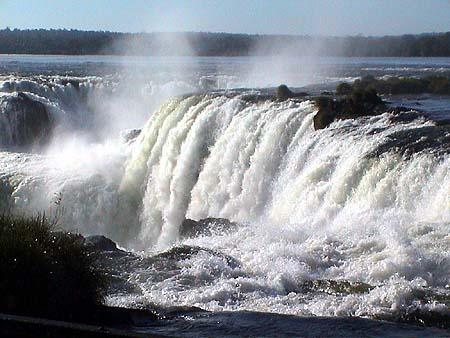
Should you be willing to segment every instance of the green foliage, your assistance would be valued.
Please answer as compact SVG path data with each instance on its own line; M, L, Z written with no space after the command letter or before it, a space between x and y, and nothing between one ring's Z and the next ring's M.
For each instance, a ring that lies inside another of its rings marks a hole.
M339 95L347 95L351 93L352 91L352 87L349 83L343 82L344 83L340 83L336 88L336 94Z
M426 79L429 81L428 86L428 90L430 93L441 94L450 95L450 78L441 76L431 76Z
M387 94L419 94L424 93L450 95L450 78L442 76L432 76L421 78L404 78L392 77L385 79L377 79L370 75L357 80L351 84L347 83L341 83L336 88L337 97L333 98L323 96L316 98L315 102L319 110L314 119L314 129L320 129L325 128L336 119L356 118L362 116L378 114L385 108L384 104L378 93Z
M341 95L334 104L336 113L346 113L358 115L370 115L378 105L382 104L382 100L378 95L377 90L372 86L370 81L375 80L374 78L364 78L361 80L356 80L352 85L343 83L337 86L336 92Z
M333 108L333 98L329 97L321 96L315 99L316 106L317 106L319 110L332 110Z
M95 257L84 247L82 237L62 232L55 232L55 223L50 221L44 216L37 216L29 218L0 215L0 312L23 314L37 316L68 319L82 315L102 301L105 284L105 278L93 265Z
M443 76L432 76L421 78L416 78L408 77L402 78L396 77L392 77L385 79L377 79L371 76L367 76L354 82L352 86L353 89L366 89L373 88L378 92L384 94L390 94L394 95L399 94L419 94L423 93L438 94L443 94L450 95L450 78Z
M374 87L370 86L370 81L375 80L374 78L365 78L364 81L360 80L355 81L353 85L342 83L337 86L336 92L339 96L336 98L320 96L315 99L316 106L318 107L318 112L314 117L314 126L315 130L326 128L331 123L336 119L356 118L360 116L376 114L379 109L383 106L383 101L378 95L377 91Z
M198 33L194 32L180 33L122 33L102 31L87 31L60 29L35 29L31 30L3 29L0 33L0 54L69 54L74 55L97 54L117 54L132 53L136 55L181 55L216 56L243 56L251 54L264 55L276 54L287 46L293 51L293 55L305 55L318 54L322 56L357 56L364 57L387 56L394 57L417 56L421 57L434 56L450 56L450 32L444 33L413 35L373 37L356 36L352 37L321 37L278 35L258 35L215 33ZM179 41L179 39L187 42L192 48L188 50L179 48L177 43L163 43L167 41ZM318 51L316 46L321 46Z

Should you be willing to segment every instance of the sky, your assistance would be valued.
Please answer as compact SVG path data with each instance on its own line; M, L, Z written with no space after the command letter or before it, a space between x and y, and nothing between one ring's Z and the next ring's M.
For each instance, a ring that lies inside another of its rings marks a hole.
M222 0L0 0L0 28L6 27L23 29L34 28L60 28L90 30L104 30L124 32L183 31L199 31L262 34L329 35L335 36L352 35L392 35L450 31L450 0Z

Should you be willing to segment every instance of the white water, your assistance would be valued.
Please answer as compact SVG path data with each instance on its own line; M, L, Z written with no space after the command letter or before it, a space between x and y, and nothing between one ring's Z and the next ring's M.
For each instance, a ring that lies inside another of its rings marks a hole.
M389 114L357 120L341 121L324 130L314 131L312 125L315 109L311 102L247 102L238 95L231 97L210 94L171 99L153 114L136 141L130 145L111 141L96 145L66 142L58 151L39 155L0 152L2 188L0 200L23 212L64 207L62 224L84 233L103 233L127 247L152 253L179 243L213 249L234 257L241 263L240 267L230 267L223 258L202 252L177 263L178 272L172 277L163 279L153 278L159 271L137 271L128 277L141 288L141 294L110 298L112 304L155 302L167 305L196 305L209 310L252 310L309 315L354 315L371 316L396 313L403 309L416 306L441 311L449 310L437 301L417 302L418 289L448 295L450 280L450 158L423 152L407 158L393 152L377 157L367 156L394 131L423 127L426 122L419 120L403 124L392 124ZM235 230L187 239L179 239L179 226L185 217L196 219L211 217L223 217L243 224ZM304 293L299 291L302 281L327 279L369 283L376 288L364 293ZM51 93L28 90L55 105L55 109L63 106L62 100L52 100ZM195 280L186 285L184 280Z
M312 103L290 101L282 103L267 101L255 104L246 102L238 97L231 98L215 95L206 95L174 100L155 113L136 142L121 184L123 193L130 191L141 196L134 199L142 200L141 229L140 239L149 247L158 242L163 245L172 243L178 239L177 228L185 217L200 219L208 217L222 217L242 223L287 224L298 225L302 228L332 228L337 225L359 226L361 222L383 223L383 218L401 222L450 222L450 206L447 197L450 186L447 158L436 158L430 154L417 154L407 160L396 154L386 154L378 158L367 156L386 140L386 136L396 131L421 127L426 123L420 120L405 124L391 124L389 114L355 121L349 120L340 122L325 130L314 131L311 124L315 109Z
M131 185L141 201L139 234L136 245L152 250L164 248L178 240L179 225L184 218L223 217L246 224L235 230L181 240L183 244L211 248L234 257L242 263L240 268L231 268L223 258L202 252L177 264L180 270L174 277L160 281L142 279L143 271L129 277L137 280L144 294L134 299L110 299L113 304L151 301L167 305L194 305L211 310L253 310L308 315L343 315L376 316L394 314L414 308L448 311L447 307L437 301L416 300L424 290L445 294L449 292L450 272L450 158L436 156L423 152L407 158L393 152L377 157L367 156L390 134L398 130L421 128L425 123L421 120L405 124L391 124L389 114L353 121L341 121L322 131L313 131L312 120L315 110L310 102L274 102L248 103L237 97L229 99L221 96L206 96L174 100L154 115L138 139L122 180L121 194L129 194ZM376 287L369 292L344 294L326 292L312 296L298 291L304 280L342 280L367 283ZM188 285L181 283L184 279L198 281Z
M6 113L17 113L6 111L6 102L19 93L24 93L33 100L44 104L52 120L56 122L56 137L58 143L67 136L83 136L95 141L109 140L116 137L122 130L132 128L139 128L147 121L149 114L168 98L176 95L195 91L197 87L187 82L179 80L156 81L152 80L145 81L137 81L133 78L122 75L112 75L103 77L89 76L78 77L72 76L22 76L9 75L0 77L0 133L4 134L13 133L17 130L17 121L6 119ZM13 146L13 134L0 146Z

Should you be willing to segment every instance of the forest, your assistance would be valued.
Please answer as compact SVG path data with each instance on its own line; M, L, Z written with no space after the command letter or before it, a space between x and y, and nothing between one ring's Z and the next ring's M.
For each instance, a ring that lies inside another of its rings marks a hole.
M287 54L298 55L366 57L450 57L450 32L413 35L369 37L365 36L329 37L296 36L292 35L258 35L200 32L170 33L123 33L104 31L87 31L60 29L53 29L47 30L41 29L23 30L7 28L0 30L0 54L45 54L68 55L156 55L169 56L186 55L209 56L235 56Z

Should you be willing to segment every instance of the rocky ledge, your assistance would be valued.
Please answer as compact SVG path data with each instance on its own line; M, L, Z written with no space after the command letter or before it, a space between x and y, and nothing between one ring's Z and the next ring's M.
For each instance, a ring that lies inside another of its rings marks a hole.
M54 123L45 105L38 101L33 99L30 95L20 92L16 95L7 97L0 103L3 107L0 113L0 146L4 146L8 147L12 146L27 150L36 146L40 146L44 145L50 140L54 125Z

